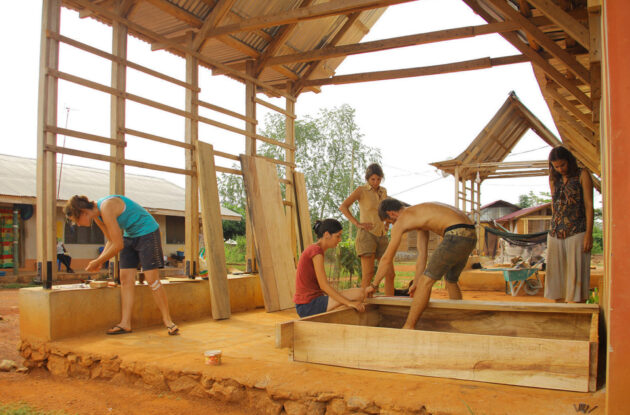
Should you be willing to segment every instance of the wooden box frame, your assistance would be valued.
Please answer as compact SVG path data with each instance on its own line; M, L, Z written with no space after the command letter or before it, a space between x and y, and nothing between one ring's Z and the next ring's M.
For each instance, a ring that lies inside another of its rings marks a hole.
M276 330L276 346L292 348L293 361L317 363L355 368L554 389L587 392L596 389L599 307L595 305L432 300L414 330L401 330L411 303L411 298L383 297L368 300L365 314L346 308L279 324Z

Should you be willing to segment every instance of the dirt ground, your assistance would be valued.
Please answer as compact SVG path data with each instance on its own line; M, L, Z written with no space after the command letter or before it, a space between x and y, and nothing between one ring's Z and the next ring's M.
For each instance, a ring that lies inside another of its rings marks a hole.
M146 389L114 384L102 381L52 377L46 370L38 370L28 374L0 372L0 404L23 402L39 410L52 412L63 411L67 414L188 414L211 414L216 413L232 415L249 413L243 408L239 409L236 405L172 393L159 393ZM0 360L9 359L20 365L23 361L18 352L19 329L18 290L5 290L0 291ZM469 300L505 301L510 298L505 293L496 291L463 291L464 299ZM520 295L511 299L517 301L526 301L545 302L541 292L534 296ZM446 291L437 287L431 297L437 299L448 298Z
M196 399L171 393L157 393L152 391L98 381L89 381L69 378L65 379L52 377L47 371L39 370L28 374L0 372L0 404L23 402L36 409L49 412L64 411L68 414L86 415L101 414L188 414L214 414L239 415L247 413L234 406L207 399ZM18 290L0 290L0 357L0 361L6 359L15 361L19 365L23 362L18 352L19 331Z

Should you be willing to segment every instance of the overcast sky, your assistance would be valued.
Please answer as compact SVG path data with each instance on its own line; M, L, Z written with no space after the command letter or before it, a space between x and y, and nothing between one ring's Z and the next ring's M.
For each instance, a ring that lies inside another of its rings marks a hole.
M330 108L347 104L356 109L356 121L367 145L381 149L388 193L413 204L430 200L453 204L454 185L452 175L445 178L427 163L454 158L463 151L495 114L513 89L524 104L553 132L558 135L529 63L524 63L482 70L414 78L337 86L323 86L321 94L305 93L299 97L296 106L298 117L317 114L320 108ZM4 2L0 28L6 60L0 69L1 83L0 117L2 128L0 153L36 158L38 69L41 19L41 1L28 0L20 2ZM485 36L348 57L337 69L337 75L433 65L485 57L498 57L519 54L516 50L498 35ZM390 7L362 41L367 41L485 23L460 0L423 0ZM60 80L58 126L109 137L109 96ZM127 127L175 139L183 139L184 124L181 118L127 101ZM244 85L200 69L201 99L244 114ZM547 178L538 178L489 180L482 184L481 203L485 204L500 199L517 204L520 193L549 191ZM60 69L109 86L110 63L63 44L60 53ZM62 9L62 34L111 52L111 28L89 19L79 19L77 13ZM130 92L183 109L183 89L133 70L128 70L128 88ZM128 58L132 60L183 80L185 67L183 60L163 51L151 52L149 45L130 37ZM154 142L148 147L145 140L129 137L126 158L183 168L183 151ZM244 138L216 128L200 125L200 139L213 143L216 149L237 154L244 150ZM506 161L546 159L550 148L531 130L523 138ZM108 146L60 136L59 145L106 154ZM127 168L127 172L149 175L160 175L183 186L183 177L141 169ZM106 163L64 156L64 162L108 168ZM203 109L202 115L243 128L242 123ZM258 117L261 125L268 110L258 105ZM284 101L261 97L279 106L284 106Z

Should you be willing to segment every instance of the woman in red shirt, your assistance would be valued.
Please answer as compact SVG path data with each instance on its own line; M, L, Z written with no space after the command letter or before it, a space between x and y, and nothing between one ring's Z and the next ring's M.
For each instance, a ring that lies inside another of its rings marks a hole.
M354 288L337 292L328 282L324 266L324 251L337 246L341 239L342 226L336 219L326 219L322 221L316 221L313 228L318 239L316 243L306 248L300 257L297 268L296 279L296 292L294 296L294 301L298 315L302 318L332 310L340 306L345 305L361 312L366 311L363 302L365 291L361 288Z

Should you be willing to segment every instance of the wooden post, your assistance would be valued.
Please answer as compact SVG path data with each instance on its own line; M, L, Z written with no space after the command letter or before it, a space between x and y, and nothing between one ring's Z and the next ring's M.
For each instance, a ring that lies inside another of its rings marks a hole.
M286 166L285 171L285 178L291 182L289 185L287 182L285 190L286 200L293 204L284 208L287 216L288 222L289 235L292 246L291 245L293 255L297 256L297 221L296 202L294 186L294 169L290 166ZM289 115L285 115L285 127L286 133L285 142L293 148L295 145L295 119ZM295 150L288 148L285 151L285 158L288 163L295 164ZM290 99L285 99L286 105L286 111L288 114L295 115L295 101ZM293 86L289 82L286 90L291 91ZM296 258L297 265L297 257Z
M199 202L198 175L186 175L185 182L185 271L188 278L194 278L198 271L199 245ZM196 164L196 155L198 140L198 123L197 118L199 110L198 99L198 59L190 54L186 54L186 82L193 86L193 88L186 88L185 105L186 111L194 115L194 118L185 117L185 143L194 145L192 149L185 149L185 168L190 171L200 167ZM206 263L209 264L208 257L211 252L206 245ZM190 41L192 42L192 35Z
M627 115L630 111L630 98L627 92L630 88L630 57L627 46L630 41L630 5L626 2L605 1L602 8L603 18L603 55L602 63L603 79L602 98L603 110L601 118L602 136L603 173L604 231L605 285L603 291L602 306L605 312L607 332L606 414L624 413L630 405L630 394L626 391L630 380L630 335L627 322L630 317L630 282L627 277L627 273L630 268L630 238L630 223L627 219L627 208L630 204L630 193L628 189L630 142L630 120Z
M127 37L128 31L126 26L119 21L116 20L112 22L112 54L122 59L120 62L113 61L111 65L111 86L121 92L126 92L126 66L124 62L127 57ZM126 111L126 101L124 97L115 95L111 95L110 100L110 134L112 139L118 142L126 140L124 131L126 124L125 115ZM120 163L110 163L110 173L109 194L125 195L125 176L124 165ZM112 144L110 147L110 155L117 160L121 161L125 159L125 147ZM111 276L115 281L119 281L119 255L113 257L113 266L109 267Z
M256 255L254 236L249 211L247 209L246 232L246 268L247 272L257 272ZM256 120L256 87L254 83L250 81L246 81L245 100L245 114L247 118ZM249 156L256 156L256 139L247 135L245 138L246 145L245 154ZM255 68L254 62L248 61L246 64L247 75L253 76ZM246 131L252 133L256 133L256 124L246 120Z
M57 111L58 83L56 78L47 75L48 69L57 70L59 65L59 42L46 36L48 32L58 34L60 27L60 12L61 4L60 0L44 0L42 8L42 21L40 51L38 111L37 170L37 179L36 192L37 196L36 209L37 235L37 277L43 284L44 288L50 289L52 285L52 280L57 268L51 265L56 261L56 154L45 149L47 145L56 146L57 135L46 131L46 125L57 125Z
M454 182L455 186L454 200L453 204L455 208L459 208L459 167L455 167L454 177L455 183Z

